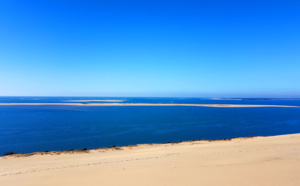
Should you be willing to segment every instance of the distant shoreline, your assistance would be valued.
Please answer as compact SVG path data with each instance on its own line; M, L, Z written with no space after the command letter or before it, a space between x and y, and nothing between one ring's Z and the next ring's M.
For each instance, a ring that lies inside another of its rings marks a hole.
M280 101L281 100L300 100L300 98L210 98L213 100L235 100L250 101L263 101L276 100Z
M126 100L66 100L63 102L123 102Z
M255 107L288 107L299 108L300 106L280 105L250 105L230 104L172 104L168 103L164 104L160 103L0 103L0 106L23 106L21 105L28 106L48 105L52 105L71 106L189 106L208 107Z

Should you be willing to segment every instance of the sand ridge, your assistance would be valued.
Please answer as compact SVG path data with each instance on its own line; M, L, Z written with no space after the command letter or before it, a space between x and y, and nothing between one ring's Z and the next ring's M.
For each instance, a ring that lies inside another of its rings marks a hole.
M53 155L48 154L44 155L38 154L25 157L17 157L9 156L0 158L0 185L71 185L73 186L85 184L92 185L300 185L300 134L292 134L278 136L249 138L243 139L237 138L230 140L208 141L193 141L177 143L145 145L131 146L118 148L100 149L91 150L84 153L80 153Z

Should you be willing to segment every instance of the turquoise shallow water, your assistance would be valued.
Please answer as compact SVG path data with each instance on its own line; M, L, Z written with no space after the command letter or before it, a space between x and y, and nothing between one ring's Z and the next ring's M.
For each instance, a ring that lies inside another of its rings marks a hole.
M38 151L64 150L115 146L146 143L160 143L182 141L186 140L217 139L250 136L263 136L294 133L300 133L300 108L214 108L204 107L170 106L163 107L155 106L141 106L93 107L63 106L51 106L41 105L39 106L0 106L0 155L6 152L26 153ZM97 98L47 97L0 97L0 103L55 103L66 102L66 100L80 100L123 99L128 103L189 103L212 104L256 104L279 105L295 105L300 106L300 100L218 100L194 98Z

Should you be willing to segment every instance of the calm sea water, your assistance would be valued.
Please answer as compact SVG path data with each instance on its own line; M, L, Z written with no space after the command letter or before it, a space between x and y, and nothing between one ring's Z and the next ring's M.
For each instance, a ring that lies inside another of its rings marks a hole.
M186 140L217 139L250 136L264 136L295 133L300 133L300 108L214 108L204 107L170 106L163 107L155 106L130 106L110 107L50 106L40 105L42 106L0 106L0 156L6 152L27 153L38 151L42 151L63 150L104 147L128 145L146 143L158 143L182 141ZM97 97L93 98L54 97L0 97L0 103L54 103L65 102L67 100L74 100L85 99L89 100L110 99L125 99L124 103L191 103L214 104L246 104L291 105L300 106L300 100L218 100L194 98L103 98Z

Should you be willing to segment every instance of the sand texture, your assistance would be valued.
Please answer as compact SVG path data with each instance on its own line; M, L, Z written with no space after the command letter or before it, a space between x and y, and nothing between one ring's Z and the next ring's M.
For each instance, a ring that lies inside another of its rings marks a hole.
M11 156L0 157L0 186L26 185L34 186L63 185L67 186L98 185L176 185L265 185L300 185L300 134L278 136L246 138L238 138L230 140L218 141L194 141L178 143L146 145L130 146L117 148L103 149L97 149L88 151L68 153L66 152L52 152L47 154L37 153L33 155L27 156L22 155L21 157Z

